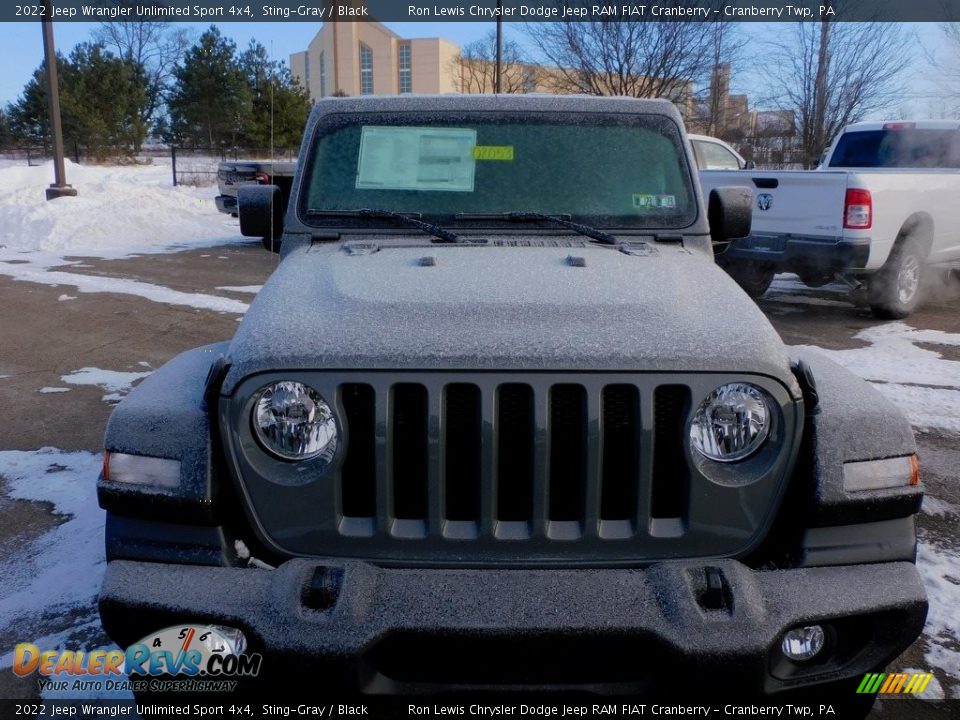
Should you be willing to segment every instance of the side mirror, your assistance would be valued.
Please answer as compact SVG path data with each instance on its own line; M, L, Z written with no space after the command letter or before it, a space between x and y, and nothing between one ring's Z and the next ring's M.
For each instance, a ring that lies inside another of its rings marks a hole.
M248 237L260 237L265 248L279 252L284 220L284 208L282 200L282 192L277 185L240 185L237 190L238 210L241 235Z
M756 168L756 166L755 162L751 160L747 160L744 164L743 169L746 170L752 170Z
M715 253L723 252L732 240L749 236L751 228L753 197L752 189L745 187L721 187L711 190L708 203L708 220Z

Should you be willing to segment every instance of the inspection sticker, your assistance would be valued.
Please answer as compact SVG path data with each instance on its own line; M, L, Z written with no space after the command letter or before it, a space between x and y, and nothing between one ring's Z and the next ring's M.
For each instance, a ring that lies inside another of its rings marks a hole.
M676 208L676 200L674 195L664 194L646 194L634 193L632 197L633 203L633 207L637 209L647 209Z
M474 146L472 153L474 160L486 160L509 161L514 160L514 146Z

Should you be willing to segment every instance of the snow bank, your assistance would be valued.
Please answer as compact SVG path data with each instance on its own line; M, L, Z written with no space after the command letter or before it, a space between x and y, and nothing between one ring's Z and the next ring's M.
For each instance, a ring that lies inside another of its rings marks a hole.
M40 251L58 256L81 255L100 257L117 257L134 253L163 252L178 248L219 245L240 239L235 219L217 212L213 200L217 192L215 185L200 188L173 186L170 166L161 164L125 166L76 165L67 161L67 181L79 191L77 197L45 201L44 190L53 180L52 162L29 168L25 164L0 166L0 256L27 251Z

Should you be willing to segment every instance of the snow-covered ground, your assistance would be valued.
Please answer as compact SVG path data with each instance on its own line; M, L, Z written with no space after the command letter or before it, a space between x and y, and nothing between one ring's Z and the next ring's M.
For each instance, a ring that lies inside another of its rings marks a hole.
M191 248L220 246L241 241L236 220L216 211L213 200L217 193L216 185L204 187L173 186L169 162L161 161L144 165L116 166L76 165L67 161L67 181L78 188L78 196L46 202L43 190L52 182L53 172L51 162L29 168L22 162L1 161L0 166L0 274L29 282L64 286L86 293L115 293L135 295L157 302L241 314L247 309L247 303L235 299L200 293L187 293L136 280L108 278L71 272L64 265L87 267L81 260L65 260L72 257L120 258L135 254L161 253ZM59 299L66 301L76 297L65 293Z

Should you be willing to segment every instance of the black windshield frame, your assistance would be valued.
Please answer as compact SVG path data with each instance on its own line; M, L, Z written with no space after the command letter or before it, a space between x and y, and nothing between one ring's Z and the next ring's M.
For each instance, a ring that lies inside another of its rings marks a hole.
M311 192L321 139L345 128L396 126L401 127L460 127L478 123L491 123L525 125L553 125L565 128L599 127L638 128L659 134L672 143L676 164L674 180L680 182L686 195L682 211L651 213L637 216L573 214L573 220L593 227L639 234L650 234L655 231L681 231L695 224L700 215L697 178L692 170L681 127L669 116L653 113L608 113L500 110L410 111L329 113L322 116L314 127L309 141L307 155L299 180L297 213L299 221L308 227L325 230L362 230L399 229L387 221L368 218L336 218L311 215L309 210L348 209L331 207L311 207ZM516 232L516 226L492 220L465 220L457 218L460 207L445 213L424 213L416 202L405 208L390 207L391 211L419 213L424 220L447 227ZM541 209L518 206L510 207L508 211L531 212ZM373 197L362 206L376 207L377 203ZM496 212L502 208L484 208L484 212Z

